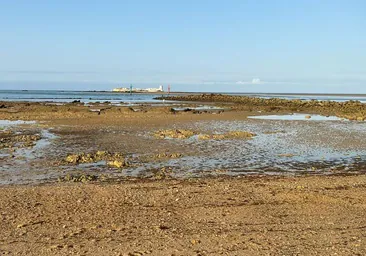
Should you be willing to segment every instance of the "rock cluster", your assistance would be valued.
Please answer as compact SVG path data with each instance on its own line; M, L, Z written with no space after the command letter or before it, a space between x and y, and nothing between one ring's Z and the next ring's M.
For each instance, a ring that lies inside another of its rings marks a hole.
M2 131L0 134L0 149L3 148L13 148L17 147L18 148L33 147L35 144L35 142L41 139L41 136L37 134L17 134L11 131Z
M69 155L65 158L65 162L73 164L91 163L95 163L101 161L107 161L108 166L113 167L120 168L128 166L128 163L123 155L119 153L112 153L105 151L98 151L94 153L85 153L73 154Z
M221 140L234 139L247 138L251 138L257 135L255 134L250 132L244 131L232 131L227 133L221 134L202 134L197 137L201 140Z
M105 158L110 156L110 153L105 151L98 151L95 153L84 153L74 154L68 155L65 159L66 162L74 164L87 163L91 163L100 161L105 160Z
M100 179L97 175L79 174L74 175L68 174L67 175L63 177L59 177L58 180L60 182L80 182L84 183L92 181L95 181Z
M198 135L198 139L203 140L217 140L232 139L247 138L251 138L255 136L256 136L256 134L246 131L232 131L227 133L221 134L200 134L197 132L189 130L184 130L176 129L174 130L161 130L157 131L154 135L155 137L164 139L165 138L171 138L186 139L191 137L195 135ZM165 155L161 156L164 157L168 157Z
M156 154L153 158L159 159L164 158L178 158L182 157L182 154L180 153L170 153L172 154L166 153L158 153L160 154Z
M192 131L188 130L177 129L173 129L171 130L160 130L156 132L155 132L154 136L158 138L164 139L165 138L171 138L186 139L196 135L196 133Z
M173 169L170 167L162 167L162 168L154 170L153 171L153 178L156 179L165 179L170 178L172 177Z
M117 160L108 161L107 165L110 167L121 168L128 166L127 162L123 159L115 159Z

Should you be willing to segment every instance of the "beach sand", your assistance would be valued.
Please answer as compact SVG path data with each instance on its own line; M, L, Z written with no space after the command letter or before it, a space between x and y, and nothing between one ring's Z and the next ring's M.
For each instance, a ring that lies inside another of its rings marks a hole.
M25 186L5 187L0 189L1 228L0 237L0 249L3 254L18 255L211 255L364 255L366 251L365 243L366 215L366 176L328 177L270 178L266 177L240 178L227 178L153 181L137 180L114 183L80 184L57 184L38 186Z

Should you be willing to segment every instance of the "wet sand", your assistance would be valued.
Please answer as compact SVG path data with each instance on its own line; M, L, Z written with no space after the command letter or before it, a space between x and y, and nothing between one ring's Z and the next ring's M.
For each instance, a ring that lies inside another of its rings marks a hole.
M50 105L34 103L4 103L6 107L0 109L0 120L24 120L37 122L3 127L0 132L4 142L0 154L0 212L2 220L0 226L0 252L21 255L262 255L364 255L366 251L365 242L365 168L365 126L363 122L343 121L309 121L259 120L248 119L247 116L292 113L288 107L280 110L246 109L231 103L212 103L227 110L221 113L171 112L171 106L142 106L126 107L103 105L86 106L82 104ZM190 131L175 138L154 136L158 132L180 129ZM129 165L119 167L108 165L108 162L123 161ZM254 137L241 137L241 132L250 132ZM94 108L101 109L100 113L89 111ZM194 102L184 106L196 107Z

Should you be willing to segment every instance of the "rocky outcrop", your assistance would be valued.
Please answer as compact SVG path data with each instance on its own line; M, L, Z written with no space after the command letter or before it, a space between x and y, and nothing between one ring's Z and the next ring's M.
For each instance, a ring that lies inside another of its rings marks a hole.
M117 159L115 160L110 161L106 164L110 167L121 168L128 166L128 163L124 160L126 159Z
M227 103L238 103L232 108L243 108L247 110L262 110L270 112L275 111L290 111L295 112L306 111L310 111L323 114L332 114L342 118L345 118L350 120L365 121L366 119L366 104L352 100L344 102L327 101L309 100L311 101L295 99L297 100L289 100L277 98L272 98L268 99L244 96L235 96L219 94L199 94L201 95L174 96L164 97L165 100L184 101L206 102Z
M160 130L154 133L154 135L156 138L160 138L162 139L167 138L171 138L186 139L196 135L196 133L192 131L188 130L178 129L173 129L171 130Z
M154 133L154 136L158 138L164 139L165 138L171 138L186 139L191 137L195 135L198 135L198 139L203 140L219 140L230 139L251 138L257 135L256 134L246 131L232 131L227 133L219 134L200 134L197 132L189 130L174 129L172 130L160 130Z
M249 139L257 135L255 134L250 132L244 131L232 131L227 133L221 134L202 134L198 136L198 139L203 140L220 140L237 139L241 139L245 138Z
M95 163L101 161L106 161L108 166L111 167L120 168L128 166L128 162L127 161L123 155L119 153L112 153L105 151L98 151L94 153L87 153L71 154L67 156L64 160L66 163L77 165L77 164L88 163Z
M80 182L84 183L92 181L103 180L103 176L102 178L96 175L82 174L78 174L70 175L72 174L67 174L66 176L58 178L58 182Z
M0 134L0 149L5 148L20 148L33 147L37 141L41 139L41 136L37 134L19 134L15 133L12 131L1 131Z
M159 159L172 158L170 159L178 158L182 157L182 154L180 153L160 153L155 155L154 154L153 158L158 159Z

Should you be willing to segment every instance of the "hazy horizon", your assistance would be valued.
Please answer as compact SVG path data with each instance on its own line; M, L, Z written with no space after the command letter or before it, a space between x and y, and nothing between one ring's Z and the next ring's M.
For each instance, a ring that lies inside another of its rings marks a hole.
M254 93L306 93L329 94L366 94L366 86L360 89L356 85L352 91L352 86L345 87L341 85L336 86L332 85L328 85L328 89L323 89L326 87L312 84L306 85L299 87L293 87L292 84L280 84L281 90L276 85L275 87L271 84L259 84L255 85L251 84L239 85L235 83L218 83L214 84L210 83L184 84L159 83L130 83L118 84L98 83L92 84L88 83L68 82L0 82L0 90L59 90L82 91L112 91L113 88L122 87L128 87L132 84L134 88L138 88L158 87L159 85L163 85L166 92L169 84L172 92L203 92Z

